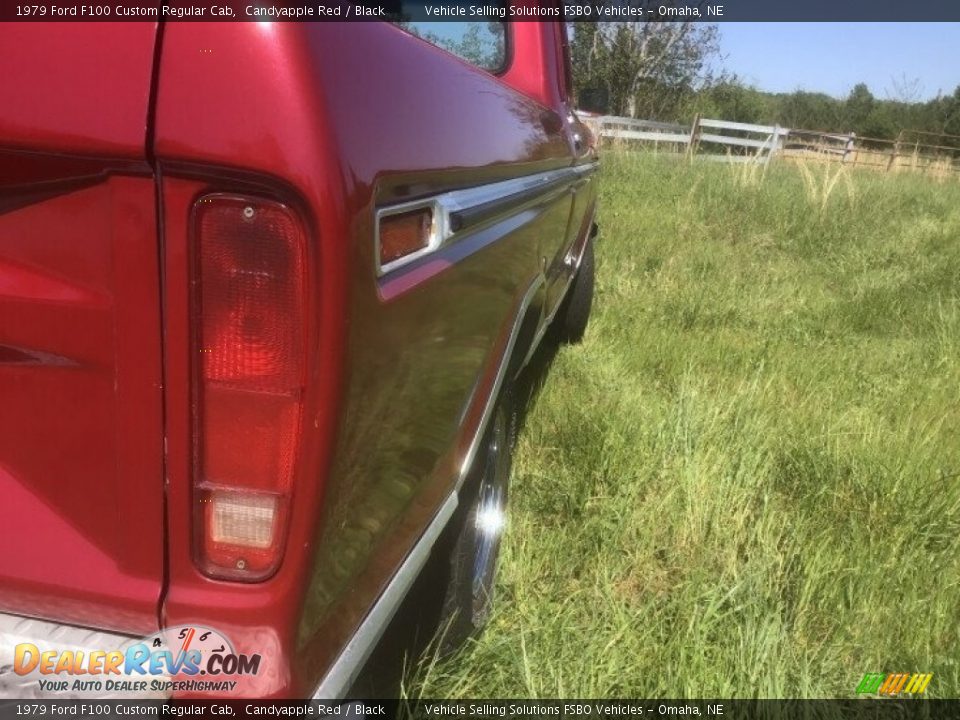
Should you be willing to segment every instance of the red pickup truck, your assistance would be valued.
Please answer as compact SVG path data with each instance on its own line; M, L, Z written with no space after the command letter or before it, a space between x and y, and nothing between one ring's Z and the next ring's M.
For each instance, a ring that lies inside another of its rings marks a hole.
M450 554L444 606L457 637L480 628L488 610L509 474L513 416L509 389L552 323L571 340L583 334L592 295L596 150L573 110L566 32L561 22L391 23L156 22L4 24L0 29L0 406L0 694L65 698L83 691L189 696L336 697L346 693L430 553ZM234 685L204 685L220 675Z

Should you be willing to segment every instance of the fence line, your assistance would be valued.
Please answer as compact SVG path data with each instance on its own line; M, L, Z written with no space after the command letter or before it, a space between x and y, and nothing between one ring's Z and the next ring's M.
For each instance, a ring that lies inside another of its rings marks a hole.
M774 157L795 160L813 159L826 162L835 162L886 171L960 172L960 142L956 146L940 144L952 140L959 141L960 137L903 129L895 140L858 136L854 133L843 134L728 121L696 116L690 126L680 124L612 116L584 116L584 120L601 142L609 140L652 144L655 150L665 149L722 161L767 163Z

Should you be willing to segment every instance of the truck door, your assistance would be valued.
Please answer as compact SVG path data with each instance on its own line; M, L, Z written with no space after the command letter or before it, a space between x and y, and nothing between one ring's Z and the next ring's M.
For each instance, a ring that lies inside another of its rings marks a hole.
M300 635L314 638L308 653L316 667L324 667L348 638L456 486L487 404L496 393L496 376L514 325L523 320L521 361L545 310L549 265L565 245L572 203L573 153L563 118L557 79L555 33L564 31L560 23L496 22L411 23L354 25L345 33L320 24L312 28L315 65L328 102L325 107L355 206L351 246L351 312L346 363L350 370L335 461L328 479L326 513ZM438 227L439 231L425 248L418 243L420 228Z

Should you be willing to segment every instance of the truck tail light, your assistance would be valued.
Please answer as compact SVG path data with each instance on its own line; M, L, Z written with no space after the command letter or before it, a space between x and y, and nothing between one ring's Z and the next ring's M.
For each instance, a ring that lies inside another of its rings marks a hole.
M264 579L277 569L283 554L288 513L299 446L305 369L306 235L295 213L278 202L236 195L212 194L197 200L193 212L193 242L195 261L193 304L194 340L194 490L195 554L200 570L213 577L250 581Z

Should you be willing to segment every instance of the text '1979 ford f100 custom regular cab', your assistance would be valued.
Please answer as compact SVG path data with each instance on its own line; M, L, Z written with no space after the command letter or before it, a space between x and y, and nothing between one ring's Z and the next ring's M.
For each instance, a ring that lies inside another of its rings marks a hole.
M0 693L7 697L110 696L343 697L430 554L446 553L448 582L438 587L454 638L478 630L488 611L509 474L513 418L508 391L551 324L570 340L583 335L592 297L596 149L573 110L567 37L563 22L357 23L141 22L7 23L0 27L0 421Z

